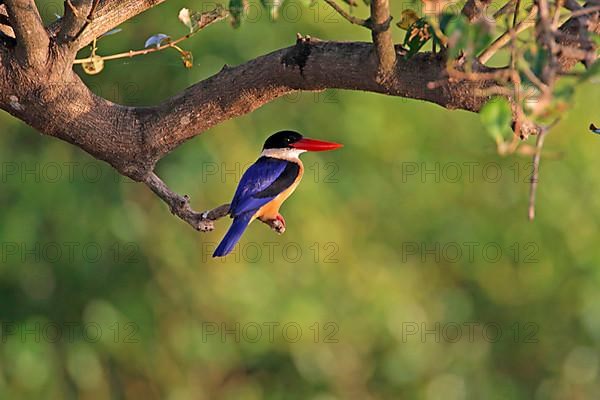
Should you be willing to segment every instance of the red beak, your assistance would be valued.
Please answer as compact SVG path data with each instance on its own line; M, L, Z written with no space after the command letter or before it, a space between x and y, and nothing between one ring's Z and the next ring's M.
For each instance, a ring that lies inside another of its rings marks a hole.
M298 149L309 151L324 151L333 150L341 147L344 145L336 143L312 139L304 138L292 144L291 143L291 147Z

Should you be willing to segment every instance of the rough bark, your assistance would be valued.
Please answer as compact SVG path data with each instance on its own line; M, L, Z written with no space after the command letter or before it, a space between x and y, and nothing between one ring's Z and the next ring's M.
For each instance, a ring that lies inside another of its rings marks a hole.
M0 107L43 133L62 139L83 149L97 158L108 162L120 172L136 180L143 180L160 158L185 141L228 119L248 113L277 98L297 90L315 91L330 88L360 90L429 101L451 109L477 111L486 100L475 93L487 82L462 81L450 82L445 71L445 62L442 57L426 53L396 63L393 84L380 84L377 78L378 67L371 43L322 42L301 37L295 46L276 51L236 67L224 67L220 72L156 106L144 107L126 107L98 97L87 88L74 72L57 70L31 76L13 65L8 67L23 79L5 81L0 99ZM427 84L433 81L444 81L435 89L427 89Z

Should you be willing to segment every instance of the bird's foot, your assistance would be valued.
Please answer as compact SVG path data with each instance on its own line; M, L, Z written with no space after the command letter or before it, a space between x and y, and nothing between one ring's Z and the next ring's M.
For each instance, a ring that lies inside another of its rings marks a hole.
M261 221L270 226L272 230L279 234L283 234L285 232L286 228L286 224L285 220L281 214L278 214L274 219L270 219L266 220L261 219Z

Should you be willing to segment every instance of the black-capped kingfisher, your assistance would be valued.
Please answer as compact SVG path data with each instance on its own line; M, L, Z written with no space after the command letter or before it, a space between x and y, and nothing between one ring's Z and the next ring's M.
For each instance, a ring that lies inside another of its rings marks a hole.
M212 257L222 257L231 252L250 223L257 218L264 222L277 221L285 228L285 221L279 212L281 205L294 191L302 179L304 169L298 155L307 151L324 151L338 149L342 144L305 138L299 133L292 131L281 131L272 135L265 141L262 152L258 160L245 171L235 192L230 208L230 215L234 221L214 253Z

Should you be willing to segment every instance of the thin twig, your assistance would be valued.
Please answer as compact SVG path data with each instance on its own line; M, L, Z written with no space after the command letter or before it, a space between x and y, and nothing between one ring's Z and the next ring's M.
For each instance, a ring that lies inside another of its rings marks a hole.
M555 6L554 13L552 19L552 29L555 30L559 27L559 23L560 13L561 10L564 5L564 0L555 0Z
M568 19L575 18L600 11L600 6L592 6L594 7L589 7L580 9L572 12L571 14L567 15L565 19Z
M535 206L537 189L539 177L539 166L541 158L542 149L544 144L545 137L548 132L548 128L542 128L541 132L537 135L536 146L536 150L533 156L532 168L533 169L530 181L529 208L528 206L528 217L530 221L533 221L535 217Z
M178 47L177 44L191 37L207 26L211 24L227 17L228 13L224 9L216 8L215 10L202 14L208 17L205 19L200 19L197 29L175 40L170 41L163 45L151 48L136 50L130 50L126 52L116 54L107 56L98 56L104 61L126 58L131 58L136 56L148 54L164 50L169 48L173 48L177 50L181 53L183 50ZM93 55L87 58L74 60L73 64L83 64L93 62L94 60Z
M508 2L497 11L493 14L494 19L498 19L499 18L503 15L513 13L515 9L515 0L509 0Z
M521 70L527 78L528 79L539 89L543 92L547 92L550 88L538 78L527 63L521 63L520 66Z
M514 28L517 22L518 15L520 8L521 0L516 0L515 8L513 14L512 26L514 30Z
M534 5L525 19L521 21L513 28L507 31L498 38L487 48L478 57L479 62L483 64L487 63L492 56L511 41L511 36L519 34L535 25L535 17L538 11L538 7Z
M325 2L331 6L335 11L345 19L351 23L357 25L369 28L369 25L367 21L356 17L351 15L342 8L333 0L325 0Z
M190 199L188 195L182 196L174 192L152 171L145 179L144 183L160 198L169 206L171 213L177 216L198 231L203 232L214 231L214 222L230 214L230 203L224 204L213 209L202 212L198 212L193 210L190 205ZM259 218L259 220L268 226L277 233L281 234L285 232L285 226L278 219L270 220L264 220Z

